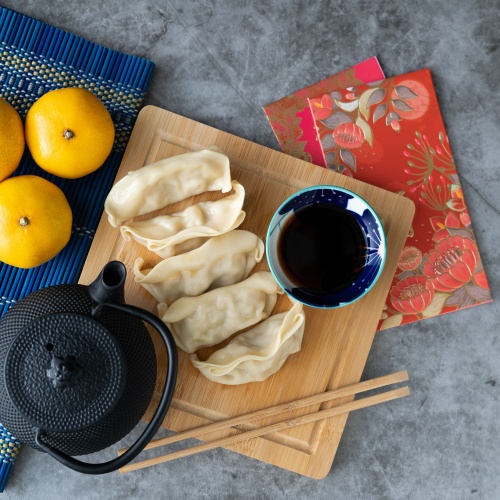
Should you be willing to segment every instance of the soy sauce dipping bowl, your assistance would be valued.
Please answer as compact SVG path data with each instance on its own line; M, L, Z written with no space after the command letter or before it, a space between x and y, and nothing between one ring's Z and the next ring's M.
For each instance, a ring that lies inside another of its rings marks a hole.
M360 196L346 189L331 185L317 185L298 191L282 203L272 218L268 230L266 240L266 251L268 263L271 271L278 283L290 297L304 304L312 307L329 309L342 307L353 303L365 295L374 286L382 272L386 257L386 239L383 226L378 216L371 206ZM361 271L355 276L354 280L341 289L328 294L302 285L286 274L280 258L280 240L284 230L297 211L317 203L331 204L345 211L355 218L365 237L366 249L365 261Z

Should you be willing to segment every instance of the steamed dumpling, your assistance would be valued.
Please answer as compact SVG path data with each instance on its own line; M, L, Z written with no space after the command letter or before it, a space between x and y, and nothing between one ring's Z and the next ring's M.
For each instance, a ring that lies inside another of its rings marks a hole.
M292 308L287 312L275 314L251 329L238 335L224 347L214 353L205 361L200 361L196 354L191 354L190 358L194 366L198 368L205 377L211 380L222 384L233 385L262 381L278 371L290 355L300 351L305 324L305 315L301 304L294 301Z
M249 231L239 230L234 230L222 235L213 237L200 247L190 252L165 259L151 269L141 269L144 261L140 258L136 259L134 266L135 281L139 283L160 302L170 305L178 299L185 296L197 296L211 289L234 284L246 279L256 263L261 261L264 253L264 243L259 237Z
M232 230L239 226L245 218L245 213L242 209L245 193L243 186L236 181L232 181L232 186L235 192L231 195L219 200L203 202L190 206L181 212L170 215L162 215L147 220L135 222L120 227L122 237L126 240L133 239L157 254L164 259L178 253L181 247L175 248L189 240L196 239L195 245L202 244L205 240L198 239L216 236Z
M192 353L201 348L215 345L223 341L238 331L253 325L268 317L271 313L276 303L278 293L283 293L269 271L256 273L240 283L212 290L197 297L184 297L179 299L169 307L163 303L158 304L159 315L169 327L179 348L187 352Z
M105 202L105 210L108 215L108 220L113 227L118 227L122 222L137 216L154 211L194 195L209 191L221 191L225 193L231 191L231 182L229 162L229 158L218 150L205 149L200 151L187 153L170 157L130 172L113 186Z

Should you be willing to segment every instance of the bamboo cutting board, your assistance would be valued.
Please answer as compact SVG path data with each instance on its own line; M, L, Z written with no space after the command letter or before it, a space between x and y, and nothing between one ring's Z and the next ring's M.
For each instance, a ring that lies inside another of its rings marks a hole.
M336 310L322 310L305 307L306 325L301 352L289 357L280 371L265 381L237 386L224 386L205 379L191 364L188 355L179 350L179 370L174 402L163 424L166 428L179 432L225 417L241 414L354 383L360 380L384 304L414 213L414 204L408 199L327 170L153 106L147 106L140 112L116 179L120 179L130 171L166 157L215 145L220 147L230 158L232 177L240 182L246 189L244 208L247 215L240 229L250 230L265 240L267 227L275 210L292 193L309 185L332 184L352 190L367 200L380 216L386 229L388 253L384 270L378 282L368 294L352 305ZM343 415L321 422L297 427L284 432L234 445L229 449L313 478L321 479L329 472L348 416ZM109 260L120 260L127 266L126 301L156 313L156 301L133 278L133 263L138 256L143 257L148 268L160 261L158 256L135 242L127 242L122 239L118 230L111 227L104 213L97 231L79 282L88 285ZM158 400L165 375L166 357L158 335L152 332L159 361L157 386L153 402L144 419L150 418ZM170 206L156 213L174 213L200 201L222 197L221 193L206 193ZM275 312L290 309L290 303L285 295L278 300ZM230 431L204 436L209 440L236 432ZM288 417L304 414L313 410L309 408L288 413ZM283 419L275 417L260 421L258 425L266 425ZM352 397L314 408L319 409L349 401ZM214 349L204 349L199 355L204 360ZM265 257L255 270L268 269Z

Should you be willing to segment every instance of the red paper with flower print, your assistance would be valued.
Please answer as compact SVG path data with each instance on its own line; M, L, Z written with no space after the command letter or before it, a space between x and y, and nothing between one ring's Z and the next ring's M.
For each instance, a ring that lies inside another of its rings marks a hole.
M385 76L376 57L372 57L362 62L357 64L350 68L331 76L267 105L263 109L281 147L284 152L293 156L324 167L323 156L317 137L313 117L310 111L307 98L320 93L324 93L362 83L383 79Z
M416 212L411 231L401 256L379 326L384 329L492 301L464 197L446 133L429 70L425 69L368 84L363 84L310 98L309 102L327 168L408 197L416 203Z

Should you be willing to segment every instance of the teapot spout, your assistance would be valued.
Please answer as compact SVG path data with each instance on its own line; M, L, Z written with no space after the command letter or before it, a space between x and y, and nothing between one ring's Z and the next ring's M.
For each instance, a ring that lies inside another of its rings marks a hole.
M88 292L93 301L97 303L125 303L124 292L124 288L126 277L126 269L123 263L118 261L112 261L106 264L95 281L88 286Z

